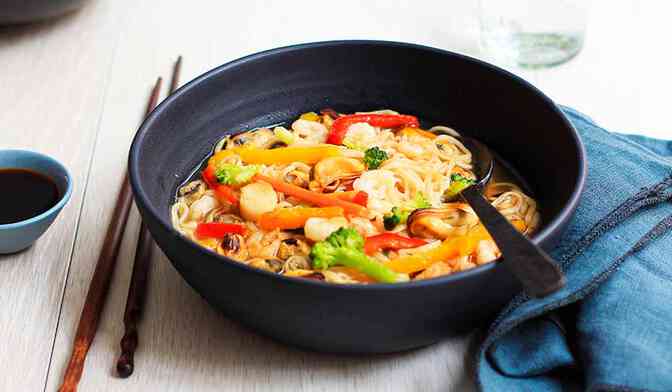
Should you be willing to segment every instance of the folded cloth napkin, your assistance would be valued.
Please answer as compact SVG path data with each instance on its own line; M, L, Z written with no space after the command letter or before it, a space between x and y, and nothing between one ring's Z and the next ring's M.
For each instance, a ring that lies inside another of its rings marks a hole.
M587 117L569 108L562 108L565 114L578 130L586 146L589 166L586 187L574 218L552 255L561 265L567 277L566 287L545 299L531 299L521 294L510 303L493 322L477 352L475 368L477 385L484 391L555 391L576 390L601 391L672 391L672 142L606 132Z

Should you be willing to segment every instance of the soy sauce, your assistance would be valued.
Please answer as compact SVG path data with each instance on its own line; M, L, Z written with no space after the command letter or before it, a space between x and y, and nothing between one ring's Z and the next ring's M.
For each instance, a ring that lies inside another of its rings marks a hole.
M27 169L9 168L0 168L0 224L9 224L19 222L39 215L57 204L60 198L58 187L52 179L42 174Z

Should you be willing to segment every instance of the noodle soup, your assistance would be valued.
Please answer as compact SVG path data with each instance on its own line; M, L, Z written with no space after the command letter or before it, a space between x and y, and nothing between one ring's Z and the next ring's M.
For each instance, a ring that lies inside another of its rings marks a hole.
M204 247L238 262L287 276L350 284L392 283L438 277L494 261L500 256L499 250L470 207L454 197L474 181L471 152L460 142L458 131L441 125L422 130L417 118L389 110L350 114L324 110L320 113L305 113L289 125L256 129L225 137L215 147L199 175L179 188L171 210L172 224L180 233ZM539 213L536 202L515 183L493 181L485 188L485 196L514 226L527 236L539 227Z

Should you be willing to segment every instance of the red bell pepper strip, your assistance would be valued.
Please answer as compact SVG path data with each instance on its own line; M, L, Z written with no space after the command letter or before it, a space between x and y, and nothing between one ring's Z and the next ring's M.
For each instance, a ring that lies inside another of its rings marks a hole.
M364 250L366 254L373 254L380 250L388 250L390 249L395 250L413 248L428 244L425 240L415 238L411 238L392 233L385 233L368 237L365 240Z
M238 199L233 191L229 186L219 183L215 173L215 169L213 165L208 165L202 173L202 178L209 188L213 189L218 200L227 202L234 205L238 203Z
M354 203L359 204L365 207L367 206L368 202L368 193L367 193L363 191L358 191L355 195L352 200Z
M238 204L238 199L236 195L233 191L231 187L226 185L220 184L214 188L215 194L218 200L227 202L233 205Z
M231 233L243 235L247 232L244 226L239 224L217 223L198 223L195 233L198 238L203 238L207 237L216 238L223 238L227 234Z
M337 145L341 145L349 127L356 123L367 123L373 126L388 128L405 126L406 127L419 127L419 122L417 117L409 115L379 114L354 114L342 116L336 119L332 125L331 130L327 138L327 143Z
M368 199L368 193L361 191L345 191L343 192L337 192L329 194L329 195L344 201L348 201L353 203L358 204L364 207L367 207Z

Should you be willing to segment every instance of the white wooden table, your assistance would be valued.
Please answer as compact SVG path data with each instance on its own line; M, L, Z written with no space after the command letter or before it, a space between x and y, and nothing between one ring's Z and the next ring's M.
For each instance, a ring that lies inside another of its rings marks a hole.
M62 161L72 172L76 188L71 201L45 236L25 253L0 257L0 391L54 391L60 383L87 288L124 170L129 144L140 120L151 84L159 73L167 76L178 53L184 55L183 82L221 63L258 50L302 42L346 38L388 39L420 43L479 56L474 1L333 1L320 8L319 2L247 0L234 5L221 1L169 1L95 0L82 11L59 20L39 25L0 29L0 147L27 148L47 153ZM136 359L136 373L125 381L113 376L122 328L122 317L138 228L138 214L133 210L99 332L88 356L81 391L205 391L209 390L314 391L394 390L419 391L470 390L474 388L466 369L468 337L447 340L432 347L404 354L370 357L342 357L303 352L253 334L209 308L178 275L159 251L153 261L145 321L141 324L140 345ZM573 105L610 129L670 138L669 92L672 88L669 10L665 1L602 1L595 1L585 49L573 62L551 70L530 72L516 71L560 103Z

